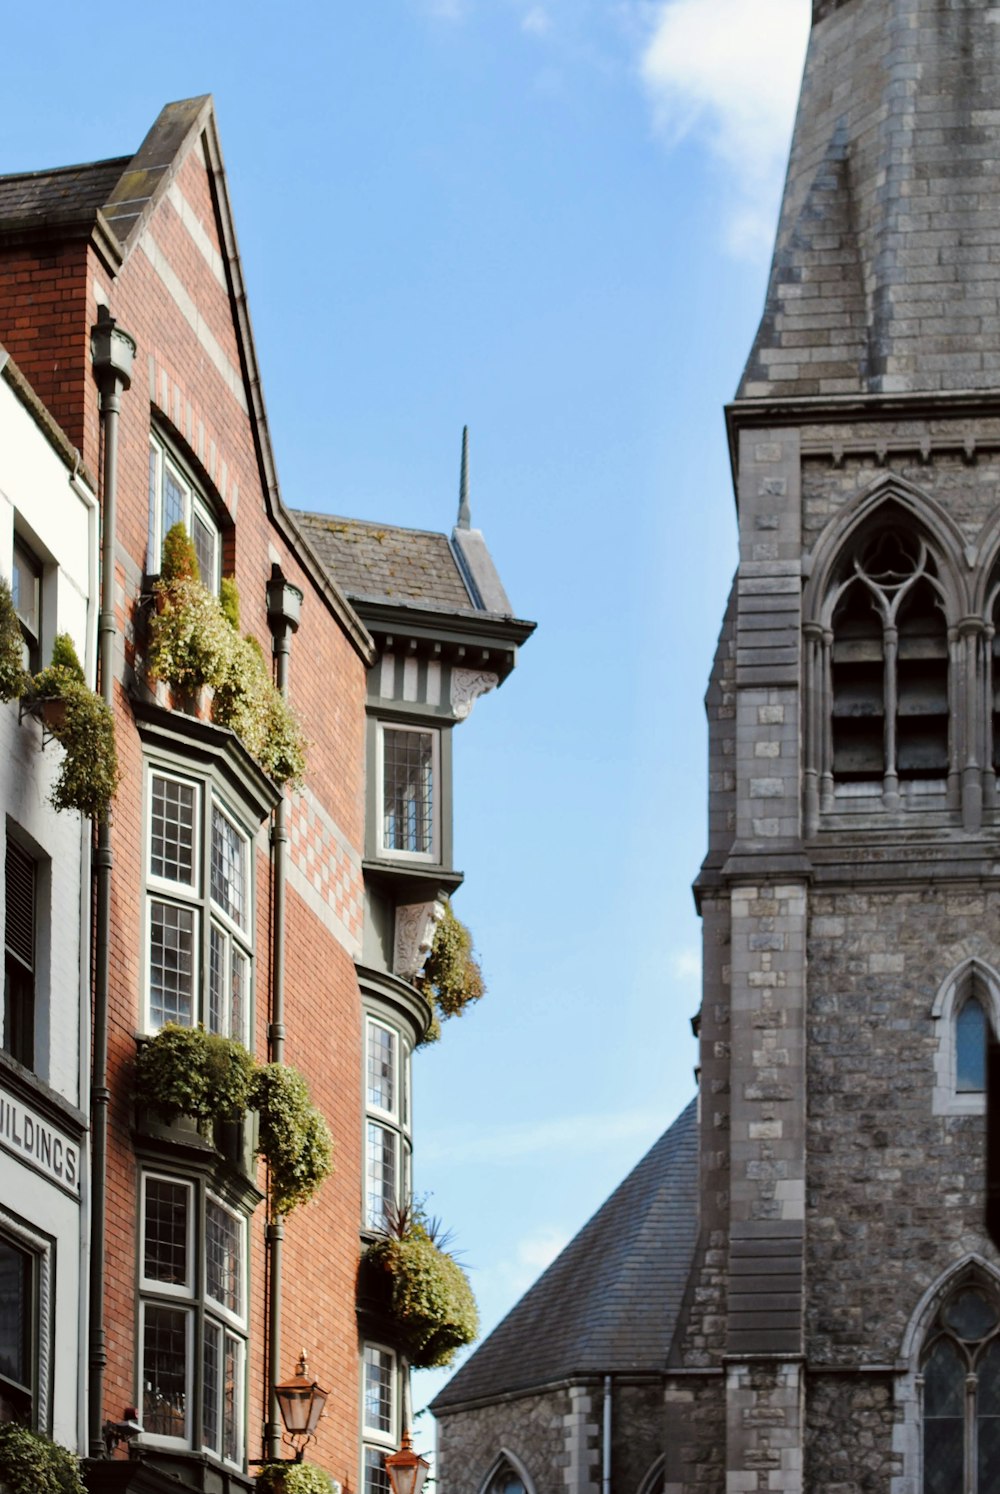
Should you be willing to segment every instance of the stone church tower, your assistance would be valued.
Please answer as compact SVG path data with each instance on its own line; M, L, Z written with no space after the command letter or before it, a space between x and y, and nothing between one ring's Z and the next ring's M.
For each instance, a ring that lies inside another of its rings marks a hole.
M474 1385L476 1355L441 1395L443 1494L563 1491L614 1494L993 1494L1000 1489L1000 1260L984 1233L984 1048L988 1021L1000 1024L1000 645L1000 7L988 0L817 0L765 310L728 421L739 521L739 566L710 684L710 846L696 886L705 934L697 1159L699 1209L685 1291L662 1345L661 1452L640 1478L619 1476L616 1451L649 1429L600 1414L605 1381L591 1369L582 1458L546 1460L508 1433L463 1402L498 1446L457 1439L463 1380ZM517 1384L492 1383L495 1398L532 1392L523 1343ZM510 1448L505 1484L488 1479L501 1445ZM558 1418L557 1388L534 1384Z

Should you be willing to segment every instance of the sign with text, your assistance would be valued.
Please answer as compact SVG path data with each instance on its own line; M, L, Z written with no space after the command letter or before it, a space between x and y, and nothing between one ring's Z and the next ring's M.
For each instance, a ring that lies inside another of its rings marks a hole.
M80 1149L77 1143L23 1101L11 1095L4 1085L0 1082L0 1148L31 1167L75 1198L79 1198L80 1184Z

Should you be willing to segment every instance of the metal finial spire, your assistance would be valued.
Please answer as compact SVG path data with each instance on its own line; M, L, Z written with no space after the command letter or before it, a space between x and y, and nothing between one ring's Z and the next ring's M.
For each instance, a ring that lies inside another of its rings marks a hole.
M469 498L468 449L468 426L463 426L460 485L460 499L457 525L458 529L469 529L471 525L471 516Z

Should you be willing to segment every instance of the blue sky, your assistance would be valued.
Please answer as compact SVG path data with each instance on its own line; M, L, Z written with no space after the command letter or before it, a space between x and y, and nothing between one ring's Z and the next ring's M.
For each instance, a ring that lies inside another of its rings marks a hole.
M239 3L127 7L102 18L71 0L49 0L41 38L36 8L5 14L5 118L0 171L25 170L133 151L165 101L202 92L215 96L283 494L288 504L443 530L455 519L461 427L471 426L472 521L484 531L516 611L540 624L504 689L480 701L456 738L456 859L469 878L455 905L475 934L490 993L416 1062L416 1187L451 1228L492 1327L693 1094L700 935L689 889L704 850L706 773L702 697L735 556L735 530L722 407L734 390L761 309L769 245L808 22L809 0L379 0L378 4ZM446 1377L417 1375L418 1404Z

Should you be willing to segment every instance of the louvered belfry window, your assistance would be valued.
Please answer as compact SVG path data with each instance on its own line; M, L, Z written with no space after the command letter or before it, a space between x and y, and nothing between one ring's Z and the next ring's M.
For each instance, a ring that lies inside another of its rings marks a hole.
M35 931L36 869L34 860L8 835L5 858L5 973L3 1047L19 1062L30 1068L34 1063L35 988Z

